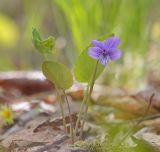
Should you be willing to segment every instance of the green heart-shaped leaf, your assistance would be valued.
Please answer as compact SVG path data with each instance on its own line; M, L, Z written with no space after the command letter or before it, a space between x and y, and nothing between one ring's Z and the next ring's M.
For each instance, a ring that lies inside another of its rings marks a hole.
M74 73L75 79L81 82L85 82L89 83L89 82L91 79L93 75L93 73L95 69L95 67L97 60L92 59L88 54L88 48L92 46L92 44L90 44L79 56L76 62L74 69ZM99 64L98 67L97 71L96 78L102 73L105 67L104 65ZM110 36L114 35L112 34L109 34L105 35L99 38L98 40L104 40Z
M73 82L73 80L72 75L70 71L65 65L57 63L58 62L50 61L45 61L42 65L42 69L43 73L46 77L49 80L55 84L57 88L62 89L67 89L72 86Z

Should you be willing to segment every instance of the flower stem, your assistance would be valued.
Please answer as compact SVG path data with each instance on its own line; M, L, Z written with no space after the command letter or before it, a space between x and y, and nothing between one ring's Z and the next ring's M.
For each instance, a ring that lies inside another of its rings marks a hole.
M71 135L72 145L74 142L74 137L73 126L73 122L71 113L71 109L69 103L65 90L62 89L65 99L66 100L69 113L70 122L71 126Z
M82 116L83 108L85 104L85 102L88 97L89 85L87 85L87 89L86 89L84 97L82 103L80 107L80 112L79 110L78 118L76 122L75 131L74 136L76 137L78 130L79 124Z
M59 103L62 117L63 121L64 132L66 132L67 131L65 117L64 112L64 108L62 103L62 99L58 88L55 86L56 90Z
M79 138L82 138L83 130L85 122L88 109L89 103L93 89L95 82L97 72L98 68L99 60L98 60L95 66L95 68L91 81L89 85L90 86L89 93L87 96L86 101L85 100L86 105L84 110L83 121L82 119L82 124L80 132Z

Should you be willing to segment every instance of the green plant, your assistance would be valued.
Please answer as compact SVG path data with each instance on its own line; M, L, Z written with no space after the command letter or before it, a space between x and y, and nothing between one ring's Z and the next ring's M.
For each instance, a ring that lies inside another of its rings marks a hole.
M52 37L48 37L46 40L42 40L40 35L36 29L34 27L32 32L33 40L34 45L39 52L43 55L44 59L44 61L42 65L42 70L47 79L54 83L55 88L57 92L58 100L60 104L61 113L63 120L63 125L65 133L67 131L65 119L64 110L62 100L60 93L61 90L64 94L66 96L64 89L70 88L73 82L72 77L70 70L65 66L66 65L61 64L56 61L49 61L48 56L48 54L53 54L54 46L54 40ZM67 101L70 115L70 121L72 121L71 116L69 104L67 99ZM74 141L73 138L73 129L71 126L72 132L71 130L72 136L72 141Z
M81 125L79 138L81 138L85 121L85 115L87 114L88 106L90 100L94 85L95 81L99 75L103 72L104 68L104 65L106 65L110 59L113 60L117 60L121 55L120 51L116 48L119 44L120 42L119 38L117 38L113 36L109 37L111 35L106 35L99 39L102 41L96 41L94 40L79 56L75 65L74 71L74 75L77 81L83 82L87 83L87 89L86 89L84 98L81 105L80 110L76 124L75 128L73 128L72 121L71 111L69 103L66 95L65 90L71 87L73 82L73 80L71 72L65 65L60 63L54 59L52 61L48 59L48 54L53 55L54 45L54 38L52 37L48 37L47 39L43 40L38 32L34 27L32 32L33 40L34 45L39 52L43 55L44 59L44 61L42 65L42 70L47 79L51 81L54 85L56 90L61 110L61 113L63 120L64 131L67 132L66 125L64 111L62 100L60 93L61 92L64 94L68 107L70 117L71 127L71 136L73 144L74 142L74 137L76 137L78 132L80 122L82 122L82 125ZM97 54L95 59L95 57L93 54Z

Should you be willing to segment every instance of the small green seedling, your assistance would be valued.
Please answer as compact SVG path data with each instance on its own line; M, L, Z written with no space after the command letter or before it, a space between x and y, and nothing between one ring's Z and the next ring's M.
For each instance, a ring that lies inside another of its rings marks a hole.
M41 39L41 37L36 28L34 28L32 29L33 43L35 47L42 55L47 54L52 54L53 52L53 51L55 44L54 38L51 36L44 40Z

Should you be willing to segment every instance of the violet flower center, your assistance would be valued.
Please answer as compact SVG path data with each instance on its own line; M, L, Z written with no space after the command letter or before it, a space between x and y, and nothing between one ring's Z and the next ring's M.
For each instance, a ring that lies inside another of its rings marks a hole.
M102 53L103 57L106 57L107 55L106 49L105 51L104 49Z

